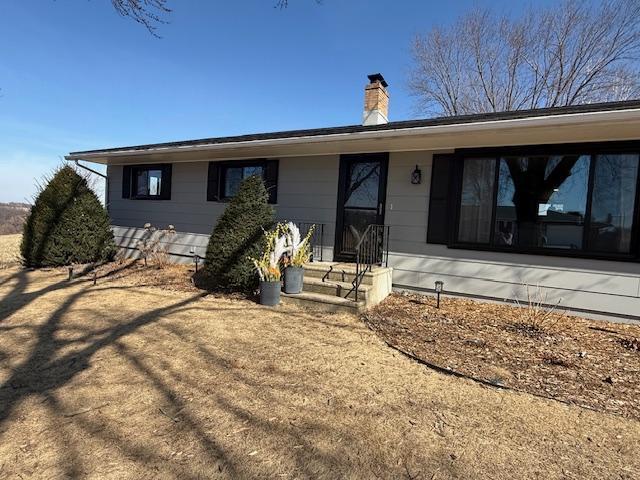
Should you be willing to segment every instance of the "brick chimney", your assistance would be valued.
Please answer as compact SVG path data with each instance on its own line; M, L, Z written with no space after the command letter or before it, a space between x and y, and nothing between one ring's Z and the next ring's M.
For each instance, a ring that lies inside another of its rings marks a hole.
M388 112L389 96L386 89L388 84L380 73L368 75L369 83L365 88L365 97L363 119L363 125L375 125L388 123Z

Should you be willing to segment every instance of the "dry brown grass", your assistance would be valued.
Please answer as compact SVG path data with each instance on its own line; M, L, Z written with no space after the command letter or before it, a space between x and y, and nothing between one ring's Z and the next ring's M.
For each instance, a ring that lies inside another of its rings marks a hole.
M99 278L97 287L82 279L67 284L64 272L26 272L13 269L0 273L0 478L390 478L441 479L456 478L531 479L568 478L636 478L640 468L640 422L514 392L502 391L431 371L388 348L354 316L312 314L292 307L269 309L244 300L126 285L123 279L108 281Z
M20 234L15 234L11 235L0 235L0 269L17 264L19 261L19 248L22 235Z

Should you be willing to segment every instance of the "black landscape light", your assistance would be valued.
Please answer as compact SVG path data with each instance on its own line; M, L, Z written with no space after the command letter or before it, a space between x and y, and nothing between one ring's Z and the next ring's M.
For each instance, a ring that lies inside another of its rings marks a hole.
M414 170L411 175L411 183L415 185L420 184L421 182L421 178L422 176L421 171L418 166L417 164Z
M443 289L444 283L443 281L438 280L436 281L435 282L435 291L437 295L437 308L439 308L440 304L440 295Z
M200 257L198 254L194 254L193 258L195 266L195 272L198 273L198 267L200 259Z

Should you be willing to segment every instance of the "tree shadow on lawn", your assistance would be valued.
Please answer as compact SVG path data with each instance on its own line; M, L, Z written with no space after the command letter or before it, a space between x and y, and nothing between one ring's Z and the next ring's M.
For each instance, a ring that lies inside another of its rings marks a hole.
M322 378L292 379L289 373L275 364L252 369L249 375L227 358L223 352L231 346L211 344L184 330L179 322L172 322L171 315L192 311L222 315L216 320L233 322L234 315L245 315L254 311L252 307L199 302L207 293L199 293L138 315L124 322L109 316L108 303L93 310L79 303L87 295L105 296L114 291L136 291L137 287L112 285L92 287L89 282L62 280L31 293L15 306L17 311L46 293L65 288L73 290L43 324L32 326L22 324L18 327L32 331L36 340L25 360L14 367L0 389L0 434L6 433L7 424L17 406L32 397L39 398L50 413L52 424L51 432L59 457L57 464L69 478L91 473L91 452L73 436L77 429L108 447L114 443L120 452L149 471L151 466L177 477L194 479L216 475L239 477L250 475L275 475L276 466L249 458L235 446L228 450L223 432L207 430L199 412L187 409L181 385L188 384L197 392L204 392L213 403L213 410L227 416L233 424L245 424L267 439L267 452L281 458L291 476L312 478L332 472L344 472L347 476L363 466L349 447L362 444L362 439L354 437L348 426L302 416L296 424L288 422L275 423L269 419L271 412L247 407L257 397L276 408L292 409L286 398L314 389ZM79 397L63 398L57 391L90 368L97 354L110 346L158 395L168 412L179 412L179 422L167 417L167 433L174 440L193 441L197 450L202 452L199 458L188 464L181 463L159 450L153 440L143 436L138 437L118 428L118 422L90 415L69 416L69 398L75 403ZM203 384L183 371L177 371L168 364L147 359L143 347L138 353L122 341L152 323L166 332L171 341L189 344L184 348L211 369L213 382ZM343 324L337 319L287 309L283 311L288 321L300 316L301 321L292 322L298 336L311 335L314 329L305 322L322 324L322 329L344 328L357 329L354 325ZM87 321L87 328L65 324L65 316L72 312L87 319L100 319L111 324L92 329L93 322ZM256 347L231 335L233 358L239 358L246 350L249 362ZM216 371L224 378L231 378L231 385L221 385L216 379ZM26 275L21 287L14 289L13 295L24 295ZM277 330L272 324L268 335L277 338ZM62 332L78 333L72 338L62 338ZM327 443L325 439L340 439L340 445ZM444 465L444 460L434 458L433 464ZM254 327L263 328L258 315ZM373 462L369 468L380 469L381 465ZM324 439L322 445L315 442L318 437ZM7 324L6 330L19 326ZM264 311L263 307L255 306L255 310ZM16 312L8 311L6 317Z
M116 443L119 450L137 461L156 464L178 476L186 478L201 478L204 471L220 473L233 477L242 476L244 461L233 461L214 435L204 431L197 417L184 410L184 403L179 392L162 379L161 371L165 374L166 366L156 369L120 341L146 326L153 324L169 315L196 308L195 303L207 294L201 293L144 313L124 323L119 322L111 326L94 330L63 325L65 315L88 293L104 294L114 290L130 290L135 291L135 287L93 287L63 280L31 293L16 305L19 310L45 293L64 288L81 288L70 294L42 324L32 328L36 341L25 360L13 368L5 382L0 387L0 431L6 431L6 423L17 406L30 397L39 397L50 412L54 423L52 434L56 436L55 445L61 445L59 465L70 478L87 473L82 459L89 455L74 439L71 427L78 428L106 443ZM68 408L55 392L91 366L92 359L98 352L110 346L150 383L171 411L181 411L179 425L169 425L176 435L186 433L194 438L207 458L194 468L170 462L152 446L142 445L110 424L102 424L84 415L67 418ZM302 429L288 425L277 425L239 406L235 396L226 397L219 385L212 385L216 405L240 422L247 422L266 434L282 436L282 444L305 445L304 449L294 451L295 472L311 478L321 471L329 471L349 463L347 452L335 453L314 449L305 438L305 429L311 429L317 433L324 431L327 438L342 437L347 445L353 442L346 430L334 431L333 427L320 423L309 424ZM272 403L278 401L272 394L273 388L281 392L292 385L285 372L271 370L264 373L270 377L270 386L241 373L215 352L214 347L190 338L194 352L206 357L213 368L231 375L235 384L235 389L248 388L251 395L266 395ZM22 295L28 283L23 271L18 273L19 283L10 295ZM222 311L232 315L234 308L208 305L199 309L209 312ZM162 325L177 341L182 334L173 324ZM69 329L82 335L70 339L58 338L59 334ZM62 352L76 344L80 349ZM237 312L247 313L247 307L239 307ZM7 317L15 311L6 311ZM105 313L96 311L97 317Z
M29 279L30 274L38 273L38 270L20 268L20 269L0 282L0 287L2 287L10 282L15 280L15 284L11 288L0 300L0 324L9 316L14 314L42 296L68 287L75 284L87 282L86 278L77 279L69 281L68 277L31 292L26 292L30 284ZM122 266L104 275L96 277L96 281L105 278L118 272L129 270L133 266L133 262ZM52 275L59 275L62 273L55 271L51 271Z
M140 328L158 321L163 316L179 311L186 306L203 297L206 293L195 295L166 307L155 309L136 317L128 322L94 332L90 332L72 342L57 340L56 336L61 329L60 325L65 314L90 288L84 287L79 291L71 294L49 318L46 322L38 327L35 333L37 339L26 360L14 368L8 378L0 387L0 428L7 420L16 406L30 396L42 396L52 411L60 415L59 403L53 393L89 367L89 362L96 353L108 346L116 344L119 339L131 334ZM69 344L86 340L91 343L78 350L58 356L59 349ZM76 464L80 456L76 455L72 462L68 457L64 463L67 469L67 473L71 474L82 467ZM38 297L37 293L63 288L68 285L59 282L36 292L30 297L29 302ZM213 443L207 446L213 450L212 454L219 458L224 458L223 452L215 449ZM108 287L100 290L105 292L119 287ZM18 309L26 304L19 304Z
M350 449L355 445L362 445L362 440L345 425L337 425L322 417L314 419L303 411L292 408L291 402L282 403L281 397L283 393L288 397L309 395L321 380L319 376L312 380L292 377L290 373L280 368L258 367L260 353L256 353L254 344L234 339L234 350L250 352L251 371L247 373L243 365L235 365L222 354L216 351L216 346L194 341L191 336L187 336L173 325L160 325L185 343L194 345L203 360L215 370L223 372L233 380L226 384L224 389L208 388L205 393L213 400L216 408L231 416L236 424L244 425L241 429L250 432L248 436L263 457L269 458L271 454L283 454L292 464L286 467L287 478L343 478L358 473L383 479L389 472L380 473L380 478L372 471L358 470L367 464L356 451ZM173 379L194 388L207 387L173 370L168 366L164 366L165 373ZM335 415L353 413L347 405L339 407L333 406ZM271 466L260 473L266 478L275 477L278 473ZM238 390L243 390L248 387L250 391L239 398ZM261 405L269 405L268 410L261 409ZM144 371L147 375L152 376L152 371ZM280 418L286 412L287 418ZM246 454L252 447L247 446Z
M427 451L415 446L397 448L393 464L378 460L386 454L375 441L370 443L346 422L370 421L375 431L376 418L354 417L354 409L361 407L356 403L349 406L344 398L337 404L332 401L330 409L328 401L341 396L340 392L332 391L333 386L323 386L323 370L309 374L299 365L290 368L297 360L293 358L281 358L288 353L276 354L260 347L278 337L278 332L266 327L262 333L262 342L246 341L235 337L225 345L198 342L194 336L182 331L179 323L159 325L162 329L198 350L198 357L215 371L224 371L232 380L226 384L224 389L215 388L204 391L215 401L216 408L232 415L235 421L249 431L248 439L260 447L259 453L268 458L270 454L284 454L292 465L286 470L291 478L347 478L355 475L371 478L419 478L427 472L439 471L444 475L458 476L457 467L452 462L444 444ZM320 345L334 346L336 351L360 340L342 342L316 339L318 329L347 327L340 322L325 322L319 312L298 313L287 312L290 329L294 331L281 341L294 345L292 349L303 348L303 344L311 338ZM165 373L174 380L195 388L204 388L198 381L164 366ZM240 357L246 352L247 361L239 364L229 360ZM369 330L353 322L348 330ZM277 472L269 470L260 473L267 477L275 476ZM250 388L250 394L238 395L238 389ZM279 357L290 365L271 363ZM392 450L395 446L391 443L382 448ZM354 357L353 362L359 364L361 357ZM355 390L366 388L353 385ZM345 378L345 384L353 381ZM348 389L351 384L341 386Z
M20 308L39 296L34 292L27 294L25 292L29 284L28 277L28 270L22 269L8 276L0 284L0 288L12 281L16 281L9 292L0 299L0 323L5 320L7 316L11 315L17 311L16 307ZM56 290L58 284L53 284L46 287L48 291ZM13 302L9 306L9 301Z

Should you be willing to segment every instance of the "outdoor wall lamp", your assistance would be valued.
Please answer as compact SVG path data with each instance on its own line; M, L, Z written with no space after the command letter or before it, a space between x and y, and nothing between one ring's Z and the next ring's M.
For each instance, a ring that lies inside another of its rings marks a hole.
M414 170L411 175L411 183L415 185L420 184L422 175L418 165L417 164Z
M438 280L436 281L435 282L435 291L437 295L437 308L439 308L440 304L440 295L443 289L444 283L443 281Z

